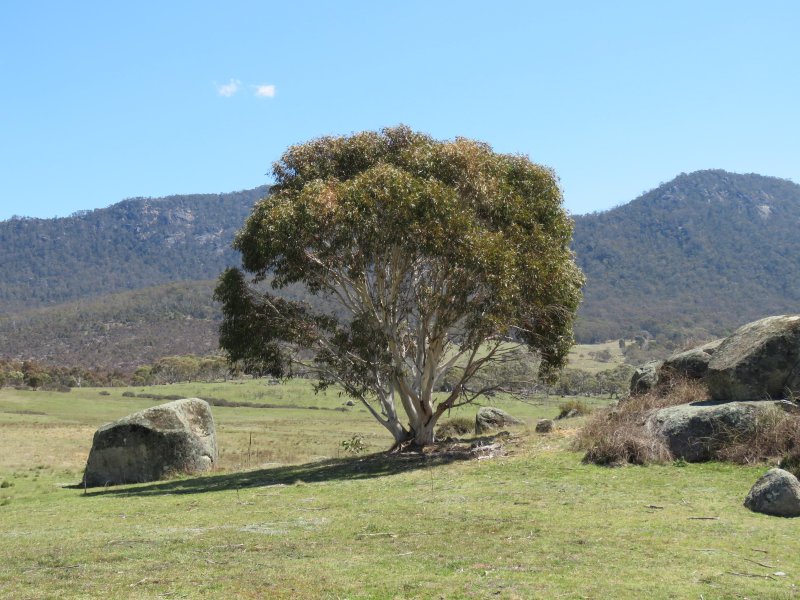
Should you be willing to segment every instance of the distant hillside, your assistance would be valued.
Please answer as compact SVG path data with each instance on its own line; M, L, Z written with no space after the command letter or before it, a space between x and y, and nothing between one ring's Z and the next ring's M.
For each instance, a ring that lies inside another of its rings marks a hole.
M164 356L193 354L203 356L218 351L218 328L221 317L219 307L212 298L216 280L175 283L26 311L0 318L0 357L23 360L34 360L48 364L76 366L106 370L120 369L129 372L141 365L151 363ZM290 286L274 293L294 301L309 301L300 286ZM335 306L318 298L314 303L327 311L333 311Z
M218 311L211 298L215 279L227 265L239 264L239 258L229 245L265 188L231 194L127 200L114 206L62 219L16 219L0 223L0 356L109 368L135 366L171 354L204 354L216 350ZM800 186L782 179L712 170L683 175L611 211L575 217L574 250L588 280L576 332L581 343L636 336L643 331L678 345L690 339L705 339L724 334L740 324L770 314L800 311ZM305 298L298 288L285 291L292 298Z
M789 181L752 174L744 175L709 169L679 176L623 206L606 212L575 217L574 248L588 281L576 335L585 342L633 335L643 330L666 338L705 337L720 335L741 324L766 315L800 311L800 236L796 235L800 224L800 186Z
M129 371L140 365L150 363L163 356L183 354L207 355L217 349L217 331L220 314L212 299L214 281L177 283L38 309L0 319L0 356L17 359L34 359L43 363Z
M231 248L232 238L249 214L253 204L268 192L267 186L228 194L174 196L158 199L129 199L107 208L77 213L67 218L49 219L17 218L0 222L0 315L33 307L53 305L83 298L94 298L105 294L149 287L184 280L205 280L214 278L228 265L238 264L239 258Z

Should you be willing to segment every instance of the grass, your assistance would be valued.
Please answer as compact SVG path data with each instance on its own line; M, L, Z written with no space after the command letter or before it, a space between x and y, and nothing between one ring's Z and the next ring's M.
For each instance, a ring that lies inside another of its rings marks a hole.
M800 581L800 541L795 522L752 513L741 506L745 495L764 468L713 463L609 469L581 463L581 455L568 449L574 432L562 429L543 437L524 429L508 444L508 456L483 461L446 461L430 457L336 456L335 447L359 430L375 451L390 445L386 435L362 413L301 409L213 408L226 457L235 456L226 470L201 477L88 491L59 487L77 481L96 424L154 402L121 397L122 390L111 389L106 397L91 389L61 395L0 390L0 480L10 484L0 490L0 597L7 598L430 598L796 598ZM288 461L251 462L238 471L248 430L276 444L301 442ZM200 386L166 387L193 395L220 395L245 401L268 387L256 381L210 389ZM501 406L533 423L540 416L553 418L559 409L554 403ZM284 400L304 406L313 400L297 381L298 387ZM315 398L321 408L337 406L344 400L333 394ZM31 441L19 451L25 433ZM312 454L329 457L311 462Z
M591 373L595 373L606 370L612 369L624 363L624 356L618 340L595 344L577 344L572 347L568 356L568 368L585 370ZM598 356L606 356L610 357L606 360L598 360Z

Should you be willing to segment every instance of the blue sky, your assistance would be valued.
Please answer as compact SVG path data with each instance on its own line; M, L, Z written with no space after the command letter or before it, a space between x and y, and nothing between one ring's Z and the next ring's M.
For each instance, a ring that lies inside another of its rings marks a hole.
M128 197L236 191L270 182L270 165L289 145L327 134L343 134L403 123L439 138L466 136L489 142L497 151L520 153L554 168L560 177L567 207L574 214L603 210L628 201L680 173L713 167L800 180L800 3L794 2L444 2L351 2L243 2L58 2L9 0L0 5L0 220L13 215L51 217L109 205Z

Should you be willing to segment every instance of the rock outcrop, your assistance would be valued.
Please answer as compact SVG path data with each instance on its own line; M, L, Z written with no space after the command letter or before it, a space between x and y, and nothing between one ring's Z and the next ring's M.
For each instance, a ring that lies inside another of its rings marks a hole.
M631 394L643 394L648 392L656 386L659 380L659 371L663 363L662 361L651 361L636 368L630 382L630 390Z
M481 407L478 411L476 417L476 433L479 434L513 425L522 425L524 422L512 416L507 412L495 407Z
M742 327L724 341L715 351L708 364L708 370L704 378L713 399L726 401L759 400L770 398L785 398L789 394L800 390L800 316L795 315L789 316L784 315L765 318Z
M720 339L705 344L687 351L674 354L664 361L661 367L661 372L668 373L693 379L698 379L704 377L708 369L708 364L716 350L720 346L724 340Z
M777 468L773 468L757 480L747 495L744 504L750 510L769 515L785 517L795 517L800 516L800 481L793 475L787 471Z
M674 458L681 458L690 462L699 462L712 459L715 449L725 442L753 431L756 427L759 419L770 411L792 411L798 409L792 403L781 401L756 401L754 402L702 402L678 405L660 409L649 416L646 423L647 428L663 437Z
M96 431L84 474L84 484L88 487L127 483L135 483L159 480L180 473L198 473L208 470L214 466L217 460L217 448L214 423L208 403L196 398L178 400L144 410L103 426Z

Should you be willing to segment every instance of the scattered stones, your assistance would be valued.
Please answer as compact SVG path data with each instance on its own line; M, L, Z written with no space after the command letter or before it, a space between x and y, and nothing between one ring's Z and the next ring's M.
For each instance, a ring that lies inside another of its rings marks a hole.
M524 424L522 421L512 416L508 413L498 408L492 407L481 407L477 412L475 425L476 435L511 425L520 425Z
M800 391L800 315L784 316L769 317L743 326L721 344L710 359L705 380L712 398L716 400L738 401L743 400L759 400L767 398L785 398L789 392Z
M772 468L768 472L758 479L749 492L744 502L745 507L752 511L774 516L789 517L795 517L800 516L800 481L793 475L787 471L777 468Z
M178 400L144 410L103 426L96 431L84 474L84 485L91 487L113 484L147 482L163 479L177 473L196 473L206 471L213 467L217 460L217 448L214 423L208 403L199 398Z
M536 423L535 430L538 433L548 433L553 431L554 427L554 421L550 419L541 419Z

